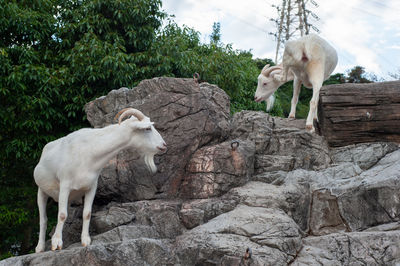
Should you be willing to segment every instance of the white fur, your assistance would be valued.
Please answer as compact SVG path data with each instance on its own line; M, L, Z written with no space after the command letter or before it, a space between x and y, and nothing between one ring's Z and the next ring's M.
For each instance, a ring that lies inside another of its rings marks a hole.
M63 244L62 239L62 231L64 223L67 218L67 210L69 202L81 199L84 195L83 223L81 241L83 246L90 245L89 226L92 206L97 186L98 177L101 170L118 152L127 148L134 148L144 155L146 165L153 173L157 170L153 159L155 154L166 149L166 144L161 136L154 127L149 118L144 116L140 121L133 116L119 124L110 125L103 128L87 128L81 129L45 145L39 162L34 171L34 178L38 188L38 203L40 219L40 228L39 241L35 252L44 252L45 242L45 234L47 225L46 204L49 196L59 203L58 222L52 240L52 250L61 249Z
M293 95L291 103L291 109L289 117L294 119L299 95L302 83L305 87L313 89L313 95L310 104L310 108L306 123L306 128L310 131L314 133L313 120L317 118L317 109L319 98L319 93L323 82L329 77L336 67L338 59L336 51L333 47L320 37L314 34L309 34L295 41L291 41L287 42L285 47L282 64L274 67L265 66L258 78L258 84L255 96L255 101L270 101L268 98L283 84L288 81L293 80Z

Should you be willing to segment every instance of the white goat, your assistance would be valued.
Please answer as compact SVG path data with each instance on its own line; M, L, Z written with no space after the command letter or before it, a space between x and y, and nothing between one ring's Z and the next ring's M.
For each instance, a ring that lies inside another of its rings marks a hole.
M282 63L281 65L270 67L267 64L263 69L258 77L258 84L254 99L256 102L267 101L267 111L269 111L272 107L274 97L273 94L281 85L288 81L293 80L293 96L291 102L291 110L288 118L295 119L296 107L302 83L305 87L313 89L313 95L310 104L310 108L306 122L306 129L311 132L315 131L312 120L317 119L317 110L319 98L319 93L323 83L329 77L336 67L338 59L337 54L334 48L324 40L315 34L309 34L295 41L290 41L286 43Z
M58 204L58 222L51 243L51 250L61 249L63 244L62 237L63 226L67 216L67 209L70 202L84 197L83 222L81 240L83 246L90 245L89 226L91 215L91 210L97 186L99 173L109 160L116 156L122 150L128 148L134 148L144 155L144 160L147 166L154 174L157 170L154 161L154 155L161 151L166 151L166 145L162 137L154 127L153 122L140 111L132 108L126 108L118 113L116 117L120 116L119 123L102 128L86 128L73 132L66 136L51 142L45 145L39 162L34 171L34 179L39 188L37 197L40 219L40 228L39 239L36 252L44 252L45 244L45 235L47 224L46 206L48 197L52 197ZM125 118L131 116L131 118L121 122Z

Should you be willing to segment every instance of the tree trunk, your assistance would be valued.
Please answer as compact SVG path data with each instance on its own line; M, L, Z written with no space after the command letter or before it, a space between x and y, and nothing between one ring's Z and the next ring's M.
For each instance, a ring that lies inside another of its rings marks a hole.
M322 135L324 135L330 146L342 146L365 142L387 141L400 143L400 81L362 84L350 83L324 86L321 90L318 112L319 124Z

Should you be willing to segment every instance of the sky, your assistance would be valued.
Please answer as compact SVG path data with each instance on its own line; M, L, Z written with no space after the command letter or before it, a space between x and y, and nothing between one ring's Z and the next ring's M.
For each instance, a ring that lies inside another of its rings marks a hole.
M320 30L319 35L330 43L338 52L339 61L334 73L345 73L356 65L363 66L367 72L375 74L378 78L386 80L393 80L388 73L400 74L400 0L312 0L318 4L317 8L308 0L307 8L319 17L319 21L310 16L310 22ZM174 15L173 20L180 26L186 25L201 33L201 42L209 43L213 22L219 22L221 29L221 41L225 44L232 44L234 49L251 51L254 58L266 58L275 59L276 40L269 32L276 32L276 25L269 20L278 18L276 9L271 5L280 5L283 0L166 0L162 0L163 4L162 9L170 15Z

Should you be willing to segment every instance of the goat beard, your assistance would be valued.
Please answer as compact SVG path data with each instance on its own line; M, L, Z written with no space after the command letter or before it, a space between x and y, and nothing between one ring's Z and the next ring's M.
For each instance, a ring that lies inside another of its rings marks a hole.
M155 173L157 172L157 168L154 162L154 154L148 154L150 155L145 155L144 158L145 163L150 172L154 174Z

